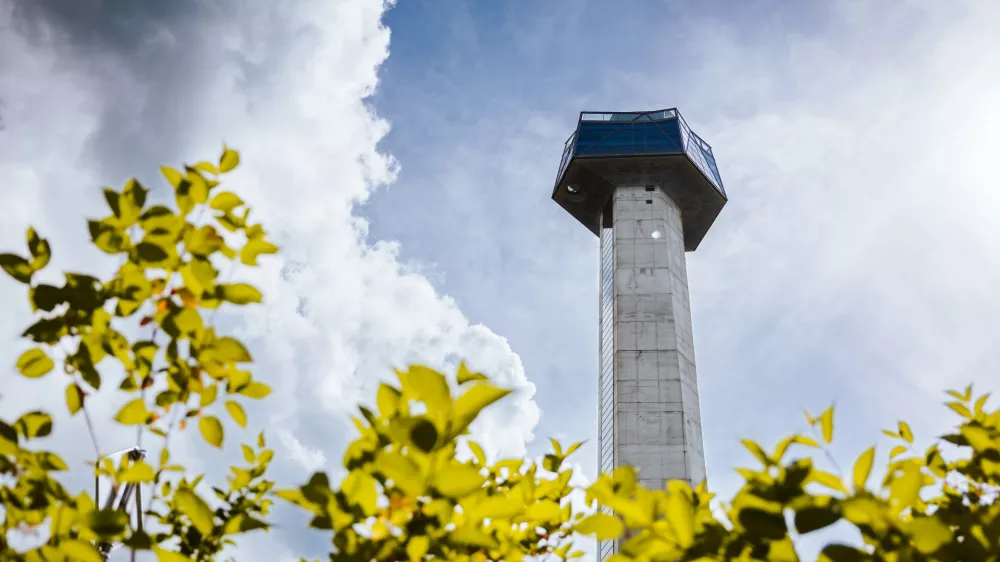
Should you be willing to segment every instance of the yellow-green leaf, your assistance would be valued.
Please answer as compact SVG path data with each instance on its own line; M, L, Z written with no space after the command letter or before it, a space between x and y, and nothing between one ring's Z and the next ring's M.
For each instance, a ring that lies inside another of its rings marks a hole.
M221 448L224 437L223 427L219 419L213 416L203 416L199 421L199 429L206 442L218 448Z
M831 443L833 438L834 425L833 424L833 406L823 412L819 419L822 431L823 439L826 443Z
M219 210L224 212L228 212L245 203L237 196L230 192L221 192L214 197L210 203L210 207L215 210Z
M145 483L152 482L155 476L153 469L150 465L140 460L135 462L124 471L119 480L124 483Z
M246 265L253 266L258 265L257 258L263 254L273 254L277 252L279 248L275 245L262 239L251 239L247 243L240 252L240 258L242 263Z
M239 283L237 284L230 284L218 285L217 289L222 299L233 304L242 305L262 302L262 294L254 287L248 284Z
M173 168L165 166L160 167L161 172L171 186L175 189L177 189L184 179L183 175L180 172Z
M692 547L694 534L694 521L695 515L694 508L686 494L680 493L672 493L667 497L666 517L680 545L684 548Z
M236 168L240 162L240 157L238 152L227 147L224 147L224 151L220 158L218 169L220 173L226 173Z
M252 362L252 358L249 352L241 342L231 337L224 337L212 342L212 348L221 360L238 363L243 362Z
M392 480L395 486L412 496L420 496L424 491L424 482L419 469L413 461L397 452L382 452L375 461L375 468L383 473L388 478Z
M423 560L429 549L430 543L430 539L425 535L419 535L415 536L411 536L408 541L406 547L407 556L409 556L410 560Z
M192 523L204 536L211 532L214 525L214 519L213 512L205 502L196 494L192 490L184 488L176 491L174 498L178 509L190 519Z
M595 536L597 540L609 540L617 538L623 534L625 529L622 521L617 517L603 513L596 513L586 517L575 526L574 531L581 534Z
M390 419L394 417L398 411L400 398L400 394L397 389L384 383L381 383L377 393L377 404L380 415L384 418Z
M461 385L468 382L479 380L489 380L484 374L470 371L463 361L459 366L457 377L457 382Z
M766 467L771 466L772 462L771 461L763 449L754 441L747 439L742 439L741 442L747 450L748 449L762 465Z
M37 271L42 269L49 263L51 255L51 249L48 241L40 237L34 228L29 228L27 232L27 238L29 250L33 258L30 264L32 270Z
M534 522L550 522L557 521L561 518L562 512L560 505L556 501L545 499L529 506L526 512L525 516Z
M451 405L451 394L447 381L443 374L427 367L418 365L412 365L407 372L398 372L403 392L410 397L423 401L430 412L436 412L447 411Z
M124 425L135 425L144 424L150 415L145 403L141 397L131 401L124 406L122 408L115 417L115 420Z
M889 456L891 460L892 459L901 454L905 453L909 448L903 445L898 445L893 448L890 452Z
M200 407L204 408L210 405L215 402L218 394L218 385L214 384L213 385L205 387L201 393L200 402Z
M481 446L477 443L470 440L466 442L475 457L477 461L480 466L485 466L487 462L485 454Z
M780 462L791 445L796 444L802 445L808 447L819 447L819 446L814 439L800 435L793 435L782 440L777 447L774 458L776 462Z
M54 363L42 349L38 348L33 348L23 353L17 361L16 367L22 375L29 378L38 378L50 372L54 367Z
M967 407L957 402L951 402L946 405L954 411L964 418L971 419L973 416Z
M872 468L874 460L875 449L872 447L867 450L859 457L854 466L853 474L855 490L859 491L864 489Z
M460 498L470 494L483 486L486 480L480 473L480 469L474 466L462 464L451 464L436 472L433 477L432 484L443 496L454 498Z
M519 515L526 511L526 507L523 502L515 498L504 495L494 495L485 499L473 507L467 512L469 520L477 521L484 518L499 519L510 519Z
M490 549L499 547L499 543L492 536L477 528L468 525L459 527L449 533L448 538L451 541L456 543Z
M251 448L245 444L241 445L243 455L246 462L251 464L255 462L256 456L252 448Z
M815 469L810 472L809 480L829 488L846 493L848 492L840 478L822 470Z
M480 383L470 387L455 401L454 410L455 425L453 433L458 434L465 430L474 420L484 408L509 394L512 390L497 387L487 383Z
M225 404L226 409L235 422L242 427L246 427L247 419L245 411L240 404L234 401L227 401Z
M923 554L930 555L952 540L952 533L949 527L943 523L936 517L932 516L928 517L917 517L910 521L908 528L911 535L911 541L915 548Z
M81 409L83 405L83 394L78 385L74 383L70 383L66 389L66 401L70 414L73 415Z
M269 386L263 383L254 381L250 383L247 387L241 390L239 393L253 399L262 399L266 397L270 394L271 390Z
M902 468L902 474L898 474L892 481L889 486L890 492L890 501L894 506L897 511L901 511L913 505L919 497L920 490L923 486L924 480L923 476L918 465L911 463Z
M348 502L358 506L367 517L375 514L377 509L378 492L376 480L369 474L362 470L352 470L344 480L341 486L341 490L347 498Z
M157 556L158 562L193 562L192 559L178 553L164 550L154 545L153 549Z
M899 433L903 440L911 444L912 444L914 439L913 435L909 426L906 422L900 421L899 424Z
M0 267L16 280L25 283L29 283L32 275L34 271L29 262L25 258L9 253L0 254Z
M71 560L81 562L103 562L104 558L93 544L85 540L64 538L59 543L59 551Z

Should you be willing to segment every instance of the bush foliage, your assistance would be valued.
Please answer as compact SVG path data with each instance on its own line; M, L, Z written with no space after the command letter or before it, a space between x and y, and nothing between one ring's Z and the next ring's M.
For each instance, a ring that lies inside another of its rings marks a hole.
M833 438L833 409L808 419L817 436L792 435L771 451L744 439L760 466L737 469L746 482L729 502L716 502L706 486L670 481L659 491L640 487L634 469L623 466L576 491L565 459L582 445L552 442L552 450L539 461L516 459L489 460L467 430L481 411L510 393L462 365L453 378L421 365L397 372L397 384L382 383L372 409L362 406L354 420L358 435L343 454L344 479L336 483L319 471L301 486L275 483L266 476L273 455L262 432L242 446L245 464L231 467L227 483L213 486L170 458L170 437L194 427L207 443L221 449L226 434L244 436L249 423L243 403L266 398L271 389L250 373L251 353L241 341L212 327L213 309L261 302L261 294L250 284L228 282L238 265L253 267L260 256L277 252L261 225L249 222L249 207L233 192L220 190L220 178L239 164L239 154L227 148L217 162L161 169L174 194L173 205L147 203L148 191L133 178L119 191L103 190L111 215L88 223L90 239L99 250L119 257L121 264L110 279L68 272L60 286L37 280L52 256L49 242L33 229L27 230L27 255L1 254L0 266L25 287L36 319L22 334L33 345L16 360L16 369L26 378L48 377L61 366L67 412L92 428L90 401L97 392L120 392L122 402L114 420L158 441L158 459L126 458L116 464L104 458L91 428L95 460L85 470L148 493L140 514L124 512L84 491L70 492L59 479L69 468L58 454L35 446L55 431L51 414L35 409L0 425L0 559L13 561L102 560L101 545L118 544L133 552L154 551L161 562L213 561L245 533L269 531L275 500L295 505L311 517L309 527L330 537L330 560L503 560L579 558L586 540L620 540L614 561L721 560L798 560L797 539L837 523L855 527L864 543L825 546L823 560L983 560L1000 557L1000 410L985 410L987 397L953 391L947 406L962 418L959 426L925 451L917 451L907 423L885 432L896 440L880 482L871 482L876 449L863 451L848 474L831 473L814 464L814 451L824 451Z

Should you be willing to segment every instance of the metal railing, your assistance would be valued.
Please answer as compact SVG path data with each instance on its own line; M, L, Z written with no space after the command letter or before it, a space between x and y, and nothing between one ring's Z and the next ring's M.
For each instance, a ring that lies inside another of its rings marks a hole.
M677 121L680 129L682 141L682 149L720 192L725 196L725 191L717 167L711 146L699 136L693 132L677 109L673 108L661 110L638 112L595 112L587 111L581 112L576 130L571 134L565 143L556 179L556 186L560 182L565 171L576 152L576 140L582 124L586 122L606 122L619 123Z

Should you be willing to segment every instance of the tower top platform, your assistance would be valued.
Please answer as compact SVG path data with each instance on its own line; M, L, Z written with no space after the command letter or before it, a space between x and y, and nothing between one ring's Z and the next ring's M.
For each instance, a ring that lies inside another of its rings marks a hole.
M581 112L576 130L566 141L552 197L561 206L594 233L599 235L605 210L616 186L624 185L658 187L676 201L681 210L686 252L695 250L728 200L711 146L692 131L676 109L627 112Z

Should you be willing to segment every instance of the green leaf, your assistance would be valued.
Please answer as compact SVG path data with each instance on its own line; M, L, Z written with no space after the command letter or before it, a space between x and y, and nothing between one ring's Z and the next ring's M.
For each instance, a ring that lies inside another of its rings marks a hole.
M29 283L32 275L34 271L30 264L26 259L16 255L8 253L4 253L0 255L0 266L14 279L23 283Z
M54 363L42 349L38 348L33 348L23 353L17 361L16 366L21 375L30 378L38 378L43 376L50 372L54 367Z
M238 152L227 147L224 147L224 151L220 158L218 168L220 173L226 173L236 168L240 162L240 157Z
M170 254L158 240L154 238L148 238L136 245L136 253L139 263L146 266L154 266L159 265L165 262L170 258Z
M199 496L189 489L178 489L174 497L178 509L190 519L194 527L204 535L208 535L212 531L214 524L214 517L212 511L209 507Z
M575 532L585 535L591 535L595 536L597 540L609 540L619 538L624 532L625 528L623 522L617 517L603 513L596 513L586 517L574 526Z
M809 533L829 526L837 522L840 518L839 511L834 504L828 502L827 505L817 505L811 506L798 510L795 514L794 523L797 531L801 534Z
M873 465L875 452L874 446L867 450L859 457L854 466L853 472L854 486L856 491L864 490Z
M131 246L131 242L124 230L116 225L112 224L107 219L102 221L91 220L87 222L92 241L99 249L108 254L117 254L128 250Z
M210 207L215 210L219 210L225 212L231 212L234 208L244 204L244 202L236 195L230 192L221 192L214 197L210 203Z
M853 547L840 544L832 544L825 547L818 558L818 562L863 562L870 559L866 553Z
M772 540L779 540L787 535L787 526L783 514L756 508L744 508L739 511L738 518L739 523L750 533L755 536Z
M131 401L124 406L122 408L115 417L115 420L124 425L137 425L144 424L150 415L143 398L138 398Z
M269 386L263 383L254 381L250 383L247 387L241 390L239 393L253 399L262 399L266 397L270 394L271 390Z
M161 549L157 546L153 546L153 551L156 553L158 562L193 562L192 559L181 554Z
M84 540L64 538L60 540L58 548L60 552L71 560L82 562L103 562L104 559L95 546L89 542Z
M258 266L257 259L260 255L277 253L279 249L276 245L261 239L250 239L240 252L240 258L242 263L249 266Z
M70 414L73 415L79 411L83 406L83 401L84 399L82 391L76 383L70 383L66 389L66 401Z
M246 427L247 421L246 413L240 404L234 401L227 401L225 404L226 409L235 422L242 427Z
M497 387L487 383L481 383L470 387L455 401L454 410L454 423L452 434L457 435L464 431L474 420L484 408L510 394L511 390Z
M29 228L27 232L27 240L29 250L33 258L30 265L33 271L38 271L42 269L49 263L51 255L51 249L48 241L41 238L33 228Z
M203 416L199 421L199 429L205 441L217 448L221 448L224 436L223 427L219 419L213 416Z
M451 464L436 472L432 479L432 485L438 492L447 497L454 498L462 498L481 488L486 480L480 473L480 469L474 466L462 464Z
M439 434L434 424L425 418L420 418L414 423L410 429L410 438L416 447L426 453L430 452L436 447L439 436Z
M218 285L217 289L222 300L239 305L262 302L262 295L256 288L248 284L239 283L239 284Z
M51 434L53 421L50 415L42 411L31 411L21 416L14 424L14 428L16 432L27 439L46 437Z
M99 536L105 538L115 538L124 533L129 521L127 513L113 509L101 510L91 512L90 516L89 527Z

